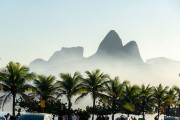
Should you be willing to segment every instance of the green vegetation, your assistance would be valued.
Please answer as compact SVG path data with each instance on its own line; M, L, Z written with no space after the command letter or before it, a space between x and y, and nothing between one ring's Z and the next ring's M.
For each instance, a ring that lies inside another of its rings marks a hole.
M113 78L115 79L110 79L110 82L106 84L106 92L108 96L108 106L110 107L112 115L112 120L114 120L114 114L118 112L119 112L118 106L119 107L121 107L123 102L124 93L125 87L129 82L127 81L122 82L124 83L120 83L120 81L118 77Z
M38 78L34 79L33 91L36 93L34 95L40 96L39 97L40 100L45 100L45 101L54 99L56 98L55 95L57 95L57 89L59 88L56 82L56 80L55 76L49 75L51 76L46 77L48 76L42 75L37 75L37 77Z
M82 84L81 80L82 82L82 77L79 72L75 72L73 76L71 74L67 73L61 73L60 75L61 81L56 82L59 84L58 92L59 90L59 95L65 95L68 101L68 117L70 117L70 115L69 115L71 110L72 102L71 103L72 96L74 96L82 91L82 86L81 82Z
M91 72L89 71L85 71L87 77L83 77L79 72L75 72L72 76L70 73L59 73L60 80L56 80L55 76L51 75L47 76L43 75L37 75L33 73L29 72L29 68L21 65L18 63L11 62L4 68L0 69L0 88L2 95L0 99L2 102L2 110L4 105L12 96L13 100L13 115L15 115L15 106L18 105L19 106L28 112L43 112L40 104L41 100L45 100L46 104L45 108L42 108L44 112L52 113L54 115L62 116L63 114L68 113L76 112L80 117L80 119L87 120L90 118L90 114L92 114L92 120L94 120L94 115L112 115L112 120L114 120L114 115L117 113L129 114L140 115L145 119L145 114L152 114L157 113L157 117L159 120L159 115L164 114L171 115L172 113L177 116L180 109L180 88L176 87L169 88L168 86L163 87L161 84L158 86L142 85L140 86L136 85L132 85L127 81L120 81L118 77L111 79L108 74L105 74L98 69ZM88 96L86 95L91 95L92 99L92 106L86 106L86 110L78 109L72 109L72 97L77 97L74 103L78 103L84 98ZM67 103L63 103L61 100L61 96L65 96L67 100Z
M88 77L85 79L84 79L82 87L83 90L81 95L78 97L76 101L84 97L89 93L92 97L93 101L93 105L92 120L94 120L95 107L95 103L97 98L106 99L106 95L104 93L106 89L105 90L105 85L107 82L108 75L106 74L101 73L101 71L97 69L97 70L91 72L87 71L84 73L86 73Z
M18 63L10 62L9 63L4 69L1 69L0 74L0 85L2 86L2 90L6 93L2 96L4 103L3 101L3 106L6 101L7 103L8 98L13 97L13 107L12 105L13 112L13 116L15 116L15 99L17 94L18 94L22 95L26 93L24 92L30 88L31 88L31 84L30 86L27 82L28 80L32 80L35 76L34 73L29 73L29 68L25 66L22 66Z

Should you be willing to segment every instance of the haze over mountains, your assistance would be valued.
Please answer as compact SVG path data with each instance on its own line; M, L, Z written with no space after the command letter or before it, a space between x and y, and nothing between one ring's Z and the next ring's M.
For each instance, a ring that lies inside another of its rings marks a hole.
M114 30L111 30L105 37L100 44L95 54L91 56L86 58L83 56L84 48L79 46L77 47L66 48L64 47L59 51L57 51L50 57L48 61L39 58L31 62L30 65L31 70L36 72L40 74L40 73L47 74L52 74L57 75L62 72L70 72L79 71L83 74L87 70L91 71L98 68L103 72L107 73L113 77L115 76L119 76L121 80L129 80L133 84L146 84L157 85L161 83L165 85L170 85L168 86L176 85L180 85L180 80L179 76L180 68L180 62L166 58L162 57L150 59L145 62L142 60L137 43L135 41L131 41L125 45L123 45L122 40Z

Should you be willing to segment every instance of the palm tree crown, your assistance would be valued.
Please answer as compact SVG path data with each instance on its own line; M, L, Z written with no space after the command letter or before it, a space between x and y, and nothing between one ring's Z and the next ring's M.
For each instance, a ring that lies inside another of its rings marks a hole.
M82 85L81 82L82 84L82 76L79 72L75 72L74 75L72 75L68 73L61 73L60 75L61 81L58 81L59 87L59 89L58 89L60 93L60 95L62 94L66 95L66 97L68 101L68 110L70 111L72 103L71 102L72 96L76 95L76 94L80 93Z
M87 78L85 80L84 78L83 84L83 88L82 86L83 91L82 95L81 95L75 100L77 101L85 96L87 96L89 94L92 96L93 100L93 115L92 120L94 119L94 115L95 103L96 98L100 98L107 97L106 95L102 93L102 92L106 91L105 87L104 87L107 82L107 81L109 77L107 74L105 74L101 73L101 71L97 69L97 70L91 72L87 71L85 73L87 74Z
M167 100L167 96L168 88L170 87L165 86L167 87L163 87L160 83L159 86L155 87L154 88L154 97L157 104L157 108L158 114L157 116L158 120L159 120L159 116L161 111L161 108L166 100Z
M22 66L18 63L13 62L9 62L9 63L5 68L0 71L0 79L2 88L5 93L2 97L4 98L3 106L4 104L11 95L13 96L13 117L15 114L15 99L17 94L24 94L25 90L26 90L32 86L28 84L27 85L27 80L32 80L35 76L35 74L33 73L29 73L29 68L25 66Z
M126 87L124 93L124 99L123 97L124 100L123 107L126 112L127 112L128 116L130 115L128 114L135 112L135 109L136 105L135 107L137 100L138 102L139 94L139 90L140 90L139 86L135 85L131 86L132 85L126 85Z
M37 79L34 80L34 89L37 94L38 95L39 95L41 100L47 100L51 98L53 98L54 94L55 96L56 91L58 88L58 87L55 80L56 80L55 76L49 75L51 76L39 75L38 74Z
M143 115L143 119L145 119L145 113L148 111L153 111L154 103L153 90L151 86L150 88L150 85L145 86L144 84L142 85L141 86L140 92L139 95L140 93L139 98L139 102L140 106L139 104L140 107L137 107L140 109L140 113L141 111Z
M125 81L122 83L118 82L120 81L118 77L113 78L115 79L111 79L111 80L107 85L106 83L106 87L107 91L106 90L109 99L108 99L110 103L110 105L112 109L112 120L114 120L114 114L116 113L117 105L120 104L119 100L123 98L123 97L125 86L126 85L130 82L126 81Z

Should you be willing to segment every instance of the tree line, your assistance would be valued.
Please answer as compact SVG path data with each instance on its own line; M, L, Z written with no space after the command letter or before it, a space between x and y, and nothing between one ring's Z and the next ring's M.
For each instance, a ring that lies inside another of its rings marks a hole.
M45 100L46 106L42 111L58 115L60 111L61 114L68 113L69 117L72 111L76 111L80 114L85 116L89 116L89 114L92 114L92 120L94 120L94 115L112 115L112 120L114 120L114 115L117 113L127 114L128 116L131 114L138 115L142 115L144 120L146 114L157 114L157 119L159 120L159 116L162 114L170 115L179 111L180 109L179 100L180 102L180 88L176 86L170 88L167 86L164 87L160 84L157 86L146 85L142 84L141 86L135 85L131 85L129 81L122 81L117 77L111 78L109 75L102 72L98 69L91 71L85 71L86 77L82 76L80 72L68 73L60 73L59 76L60 80L57 80L54 75L45 76L47 75L39 75L33 72L30 72L30 68L19 63L13 62L9 62L6 67L0 69L0 89L3 94L0 98L2 102L1 106L3 111L3 107L8 101L12 97L13 104L12 106L13 116L15 116L15 108L18 104L20 107L32 112L39 112L42 110L39 104L41 100ZM82 99L88 96L90 95L92 99L92 106L87 106L85 111L81 109L75 110L72 109L72 97L75 96L77 97L74 103L79 103ZM67 103L63 103L61 100L62 95L67 98Z

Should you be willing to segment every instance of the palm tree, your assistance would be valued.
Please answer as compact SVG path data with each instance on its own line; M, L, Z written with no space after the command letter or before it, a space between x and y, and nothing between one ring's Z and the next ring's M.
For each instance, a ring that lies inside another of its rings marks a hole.
M178 104L177 91L176 92L177 88L178 87L172 87L171 90L170 88L168 92L167 90L166 100L165 98L164 105L164 116L166 114L170 114L171 107L174 105L175 105L175 109L177 104Z
M157 118L159 120L159 118L161 107L163 107L163 105L165 101L167 98L168 86L164 87L160 84L158 85L160 86L154 87L154 97L157 104L157 109L158 113Z
M93 101L93 111L92 120L94 120L95 104L97 98L102 98L102 99L108 96L106 96L106 95L101 92L103 92L107 89L105 89L105 84L109 81L107 81L109 77L107 74L101 73L102 72L98 69L96 70L91 72L87 71L84 72L87 74L87 78L85 80L84 78L83 84L83 88L82 86L83 92L76 100L76 102L82 98L86 96L90 93L92 97Z
M124 99L123 97L124 101L123 107L126 112L127 112L128 116L130 115L128 114L135 112L136 104L138 101L139 97L139 93L140 89L139 86L135 85L131 86L132 85L126 85L126 87L124 93Z
M141 85L139 98L140 100L140 106L143 106L139 108L141 108L140 111L143 112L143 120L145 120L145 112L148 112L149 110L152 111L153 110L154 102L153 91L152 87L149 86L151 85L145 86L144 84L142 85Z
M76 94L80 93L82 86L82 76L79 72L75 72L74 75L72 75L69 73L60 73L60 75L61 81L58 81L59 87L59 89L58 89L60 93L59 92L60 96L62 94L66 95L66 97L68 101L68 113L70 113L71 108L72 104L71 102L72 96L76 95Z
M2 106L2 108L7 101L10 96L14 97L13 98L12 115L15 116L15 99L17 94L23 95L22 94L32 86L28 84L27 85L27 80L32 80L35 76L35 74L29 72L29 68L25 66L21 66L20 63L10 62L9 63L4 69L0 70L0 85L1 85L3 90L5 93L2 97L4 98Z
M175 97L177 104L178 102L178 106L180 110L180 103L179 105L180 101L180 88L176 86L173 86L173 88L175 91L175 95L176 99Z
M125 81L122 83L118 82L120 81L118 77L113 78L115 79L111 79L111 81L107 84L106 85L107 93L111 108L112 108L112 120L114 120L114 115L117 111L116 108L117 110L117 105L120 104L119 101L119 99L123 98L123 97L125 86L126 85L130 82L126 81Z
M38 78L33 81L34 83L34 87L33 87L36 93L40 98L40 100L44 100L46 101L52 98L56 98L55 97L54 95L58 92L55 91L58 89L58 85L57 85L55 76L51 75L47 76L43 75L39 75L36 77Z

